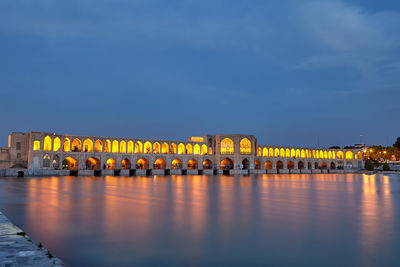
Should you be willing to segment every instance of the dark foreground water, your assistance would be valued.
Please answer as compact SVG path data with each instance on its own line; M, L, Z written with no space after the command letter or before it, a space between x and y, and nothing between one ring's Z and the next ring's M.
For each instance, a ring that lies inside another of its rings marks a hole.
M20 226L35 240L42 243L70 266L326 266L400 266L400 175L370 176L358 174L324 174L320 175L259 175L247 177L207 176L179 176L148 178L144 177L80 177L0 178L0 209L15 223Z

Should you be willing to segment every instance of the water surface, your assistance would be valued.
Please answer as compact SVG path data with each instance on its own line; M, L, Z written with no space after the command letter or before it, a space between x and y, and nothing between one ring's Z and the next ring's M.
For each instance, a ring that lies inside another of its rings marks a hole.
M71 266L326 266L398 266L400 258L400 176L348 174L280 175L257 175L245 177L219 176L115 177L64 177L0 178L0 209L15 223L20 226L35 240L42 243L51 251Z

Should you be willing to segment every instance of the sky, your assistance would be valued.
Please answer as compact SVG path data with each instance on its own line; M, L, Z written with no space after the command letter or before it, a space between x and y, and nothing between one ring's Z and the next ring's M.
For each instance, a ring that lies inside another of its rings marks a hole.
M400 0L269 0L180 0L78 0L59 1L49 0L1 0L0 6L0 146L7 146L7 137L10 132L46 131L64 134L171 139L185 140L189 136L236 133L255 135L261 144L270 145L314 146L349 145L358 143L392 145L400 134Z

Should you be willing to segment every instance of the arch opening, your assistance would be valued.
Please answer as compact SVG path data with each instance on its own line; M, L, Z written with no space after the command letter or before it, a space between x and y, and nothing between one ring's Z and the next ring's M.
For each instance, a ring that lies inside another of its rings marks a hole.
M95 157L91 157L86 160L86 169L91 170L99 170L101 168L100 164L100 160Z
M164 159L160 158L159 158L155 161L154 165L154 169L166 169L166 163Z
M136 169L147 169L149 168L149 164L147 159L143 158L142 158L138 160L136 165Z
M172 169L182 169L182 161L179 159L175 159L173 160L171 166L172 164Z
M131 169L131 164L129 159L126 158L122 160L122 169Z
M62 164L62 168L64 169L71 170L77 170L78 168L78 162L75 158L71 157L68 157L64 159Z
M212 163L212 161L208 159L207 159L203 161L203 169L211 169L213 168Z
M234 165L233 166L233 161L231 159L227 158L226 158L222 160L221 163L220 168L224 170L228 170L233 169Z

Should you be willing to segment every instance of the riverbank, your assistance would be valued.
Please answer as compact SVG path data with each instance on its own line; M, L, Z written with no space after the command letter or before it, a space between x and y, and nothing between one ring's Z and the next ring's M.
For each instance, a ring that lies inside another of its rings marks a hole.
M25 265L34 266L65 266L61 260L57 258L39 244L27 236L26 233L16 226L0 211L0 266L27 266Z

